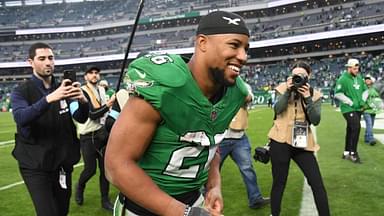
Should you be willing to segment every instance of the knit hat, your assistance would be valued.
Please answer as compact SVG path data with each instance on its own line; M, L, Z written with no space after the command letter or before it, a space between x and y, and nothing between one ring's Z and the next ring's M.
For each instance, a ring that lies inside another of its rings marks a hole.
M223 11L215 11L201 18L198 27L196 35L201 34L207 35L222 34L243 34L249 36L249 31L242 17L234 13Z

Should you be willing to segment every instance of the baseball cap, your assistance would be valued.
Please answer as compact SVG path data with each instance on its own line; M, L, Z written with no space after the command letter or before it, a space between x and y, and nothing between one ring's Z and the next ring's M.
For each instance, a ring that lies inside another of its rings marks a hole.
M364 79L367 80L365 79L369 79L373 82L375 82L375 78L369 74L365 75Z
M249 36L249 31L242 17L234 13L225 11L216 11L212 12L201 18L195 35L202 34L206 35L223 34L232 34L230 33L239 34L244 34Z
M345 66L346 67L352 67L359 66L359 60L351 58L351 60L350 58Z
M100 68L94 65L90 65L92 66L87 67L87 69L86 69L84 74L90 73L91 71L96 70L98 72L100 72Z

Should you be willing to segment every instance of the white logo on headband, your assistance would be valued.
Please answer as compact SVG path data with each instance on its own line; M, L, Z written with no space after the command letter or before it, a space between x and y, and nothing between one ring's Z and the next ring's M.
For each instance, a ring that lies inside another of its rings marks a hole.
M227 17L224 17L222 18L228 21L228 25L229 24L239 25L239 22L242 20L239 18L232 19Z

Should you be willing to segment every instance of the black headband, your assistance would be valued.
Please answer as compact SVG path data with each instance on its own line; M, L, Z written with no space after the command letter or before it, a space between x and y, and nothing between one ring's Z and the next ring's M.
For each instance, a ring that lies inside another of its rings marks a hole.
M201 34L207 35L222 34L232 34L230 33L239 34L243 34L249 36L249 31L242 17L234 13L223 11L215 11L201 18L197 30L196 35Z

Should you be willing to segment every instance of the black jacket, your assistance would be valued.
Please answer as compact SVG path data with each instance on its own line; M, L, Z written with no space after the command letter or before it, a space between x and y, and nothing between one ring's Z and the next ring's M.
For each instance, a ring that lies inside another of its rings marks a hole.
M30 132L27 138L21 132L21 126L17 125L17 132L15 135L15 147L12 153L14 157L18 160L20 167L48 171L54 170L60 167L70 168L80 160L80 148L75 126L72 119L67 101L56 101L58 102L51 103L43 113L29 124ZM45 96L37 87L35 83L31 80L30 80L16 88L15 91L19 91L25 100L31 105ZM84 110L84 105L82 105L81 112L87 112L83 116L88 116L88 104ZM76 119L79 121L85 121L86 119ZM66 103L68 106L64 107Z

